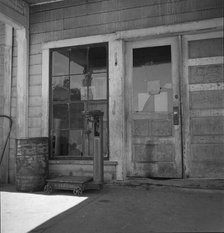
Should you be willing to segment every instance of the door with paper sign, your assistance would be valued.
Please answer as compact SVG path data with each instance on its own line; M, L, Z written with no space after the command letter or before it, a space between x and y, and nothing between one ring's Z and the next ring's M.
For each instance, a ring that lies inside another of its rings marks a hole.
M178 38L173 37L171 38L165 38L154 40L127 42L126 47L126 62L127 74L125 84L126 91L127 117L127 176L153 177L172 178L182 178L181 132L179 78L178 64L179 60L178 55Z

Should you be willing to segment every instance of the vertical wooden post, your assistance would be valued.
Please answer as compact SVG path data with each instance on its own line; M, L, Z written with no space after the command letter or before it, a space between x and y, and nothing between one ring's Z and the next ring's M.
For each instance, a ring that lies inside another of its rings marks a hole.
M48 134L49 125L48 127L49 113L49 49L43 49L42 52L42 122L41 135L42 137L46 137L50 136Z
M27 138L28 136L28 68L29 70L28 63L28 32L29 31L24 28L20 29L17 29L16 32L17 43L18 47L17 68L17 137L18 139L23 138Z
M102 185L104 181L104 167L103 148L103 112L101 112L97 115L93 116L95 122L94 123L94 129L95 127L94 133L93 131L94 137L94 156L93 167L94 165L93 172L93 177L94 183L98 185ZM96 135L95 129L96 131L97 126L98 124L99 128L98 131L99 135Z
M124 41L120 40L113 40L109 42L109 117L110 115L109 124L109 135L110 160L118 162L116 178L118 180L122 180L126 177L126 173L125 169L126 165L125 154L125 135L124 112L125 112L124 97Z

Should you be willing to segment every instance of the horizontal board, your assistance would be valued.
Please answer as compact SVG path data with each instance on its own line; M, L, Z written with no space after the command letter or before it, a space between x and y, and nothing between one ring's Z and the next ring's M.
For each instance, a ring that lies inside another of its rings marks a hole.
M32 75L40 75L42 72L42 64L38 64L36 65L32 65L30 66L30 70L29 74Z
M220 90L224 91L224 82L220 83L212 83L196 84L190 84L189 87L189 91L200 91L215 90Z
M28 126L30 128L41 128L41 118L39 117L29 117L29 121Z
M135 144L162 144L160 143L165 144L171 144L175 143L175 138L173 137L157 137L151 136L153 137L148 137L134 136L132 139L132 143Z
M217 178L223 178L224 174L224 164L223 162L219 162L219 163L208 161L206 162L200 161L189 162L189 169L188 167L189 173L189 178L210 178L208 179Z
M215 64L213 65L195 66L193 66L189 67L189 82L190 84L209 83L223 82L224 81L224 77L223 68L224 68L223 64Z
M194 135L210 135L219 134L224 135L224 117L205 117L201 118L192 118L190 123L191 127L191 134Z
M29 137L32 137L30 138L35 137L41 137L41 128L28 128L28 133Z
M130 30L133 29L149 27L162 25L166 25L186 22L190 20L194 21L195 20L200 20L213 18L215 14L217 18L218 17L222 17L222 9L213 9L209 10L205 10L199 13L180 13L182 14L164 16L154 17L150 19L146 18L121 22L115 22L108 24L94 25L90 26L86 26L82 25L82 27L65 30L61 31L62 30L52 32L48 32L37 34L31 34L30 41L32 45L51 41L58 40L94 35L112 33L116 31ZM75 21L74 26L75 28Z
M191 144L224 144L224 134L222 135L211 135L195 136L191 136Z
M214 38L210 39L205 39L201 40L189 41L189 58L197 58L208 57L223 56L223 39L221 38Z
M216 164L220 163L224 163L224 152L223 154L224 148L224 144L192 144L191 147L191 161L200 161L205 163L206 161L208 162L212 162ZM214 168L215 170L215 167Z
M148 143L150 144L134 145L133 144L134 157L134 161L137 162L172 162L174 157L174 146L171 144L154 144Z
M155 112L135 112L137 113L132 113L131 118L134 120L144 120L148 119L153 120L153 119L158 120L171 120L172 118L172 113L168 113L164 112L166 113L159 112L161 113Z
M109 1L102 1L88 2L88 4L84 3L77 5L73 6L69 5L66 8L66 2L60 7L55 9L51 9L47 10L47 9L43 7L42 11L35 13L33 8L31 8L31 16L30 18L31 24L50 21L54 21L60 19L72 18L82 16L87 16L93 14L97 14L99 15L106 12L111 13L115 11L119 12L120 11L122 15L122 10L136 9L137 12L140 12L139 8L153 8L153 14L160 16L166 11L167 12L172 9L171 13L186 11L194 11L215 8L219 8L222 3L220 0L213 0L215 1L208 0L204 0L203 4L199 2L192 0L175 0L171 1L161 0L160 1L152 0L151 1L145 0L138 1L134 0L127 0L117 1L111 0ZM59 3L55 4L51 4L51 6L57 6Z
M55 19L52 21L46 21L37 23L31 25L30 30L31 34L35 33L48 32L58 30L63 30L87 26L103 24L107 24L115 22L121 22L146 18L149 18L173 15L191 12L192 11L198 11L206 9L203 4L196 6L194 10L192 10L192 7L194 0L188 0L191 4L185 2L187 1L168 2L165 4L158 4L146 6L142 5L137 8L130 8L122 10L116 9L112 12L110 7L107 11L108 12L104 12L92 14L88 14L88 3L86 9L84 8L82 15L76 16L74 8L71 12L68 8L64 13L65 16L60 19ZM212 2L208 0L210 6L214 6ZM71 17L67 18L70 12ZM208 5L208 10L210 8ZM60 16L60 9L59 14ZM49 14L49 12L46 13Z
M42 94L42 86L40 85L36 85L34 86L30 86L29 90L29 94L30 98L32 96L41 96Z
M42 50L42 44L31 44L30 47L30 55L39 54L41 54Z
M190 109L209 109L224 108L224 92L223 90L220 90L216 91L202 91L190 92Z
M224 109L205 109L201 110L191 110L190 113L190 117L211 117L220 116L224 116Z
M31 86L36 85L41 85L42 81L42 77L39 73L38 75L30 75L29 78L29 82Z
M29 106L41 106L42 102L42 98L40 97L30 97L29 100Z
M32 65L36 65L41 64L42 60L42 54L34 54L30 55L30 57L29 64Z
M29 114L28 112L30 118L31 117L39 117L39 119L42 115L42 108L40 106L36 107L34 107L30 106L29 109Z
M173 178L178 177L178 175L176 171L176 169L173 163L164 162L162 163L142 163L135 162L134 167L135 165L135 169L133 174L132 174L133 176L148 177L148 178L153 177L158 177L163 178L161 177L168 178Z

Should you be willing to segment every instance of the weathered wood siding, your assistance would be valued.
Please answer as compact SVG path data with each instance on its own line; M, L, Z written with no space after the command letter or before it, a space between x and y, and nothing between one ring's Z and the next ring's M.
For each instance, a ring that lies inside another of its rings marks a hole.
M12 27L3 23L0 26L0 115L11 116L11 89L12 61ZM10 142L8 142L7 146L6 146L1 166L0 174L0 178L1 182L7 183L9 179L9 167L10 149L9 151L10 146ZM10 124L8 119L4 117L0 119L0 156L2 156L3 150L8 133Z
M186 138L189 138L188 151L188 155L186 155L187 175L190 177L215 178L224 178L224 95L223 48L223 39L220 32L220 35L214 34L203 34L194 36L189 38L186 47L188 54L185 61L186 66L185 73L188 77L189 115L189 133Z
M87 1L77 0L75 1L70 0L51 4L33 6L30 10L30 68L29 81L30 85L29 90L29 137L41 136L41 70L42 64L41 47L42 43L52 41L94 35L98 35L116 32L117 31L143 28L162 25L167 25L185 22L221 17L223 14L223 0L206 0L202 1L188 0L154 0L150 1L146 0L93 0Z

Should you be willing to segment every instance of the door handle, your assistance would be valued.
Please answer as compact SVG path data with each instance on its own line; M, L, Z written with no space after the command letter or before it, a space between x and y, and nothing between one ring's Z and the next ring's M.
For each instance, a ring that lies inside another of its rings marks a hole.
M179 107L178 106L174 106L173 109L173 125L179 125L179 113L180 115L179 111Z

